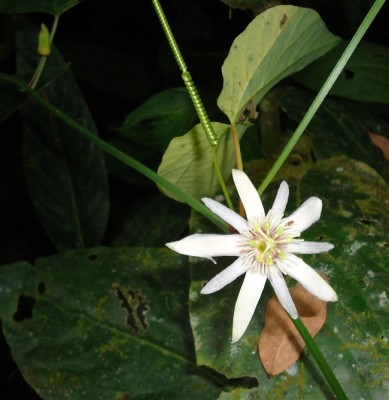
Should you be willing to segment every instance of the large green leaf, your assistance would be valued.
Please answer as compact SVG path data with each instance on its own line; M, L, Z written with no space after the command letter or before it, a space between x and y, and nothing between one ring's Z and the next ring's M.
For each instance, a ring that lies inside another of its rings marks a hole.
M96 399L181 399L184 392L186 399L215 399L221 390L195 366L192 340L188 318L188 295L189 275L185 259L166 249L146 248L96 248L67 252L55 256L37 260L34 266L24 262L2 266L0 270L0 312L4 334L17 364L26 380L44 400L59 399L85 400Z
M174 138L170 143L164 155L161 163L158 169L158 174L173 183L192 196L199 199L205 196L212 196L216 193L221 191L219 181L213 164L212 149L200 123L189 132L183 136ZM230 175L234 164L234 152L231 134L229 125L213 122L212 125L219 140L217 148L217 157L223 177L226 181ZM249 125L245 124L237 125L238 137L240 139ZM163 193L170 197L174 198L170 193L160 188Z
M15 0L0 0L0 12L12 14L25 13L47 13L55 15L60 15L69 9L80 3L83 0Z
M369 132L389 137L389 124L382 118L375 115L363 106L352 102L332 97L325 100L306 130L312 140L312 147L314 154L317 159L329 158L338 155L346 155L350 157L367 163L377 171L387 180L389 179L389 165L381 151L370 141ZM309 92L291 88L284 88L280 90L279 101L280 106L287 115L298 123L303 117L313 100L313 95Z
M105 232L109 208L109 191L104 159L101 150L60 121L52 114L41 108L31 100L22 110L24 142L23 147L24 163L30 194L37 214L48 235L58 250L78 248L100 244ZM66 71L57 77L58 71L64 71L63 60L55 49L48 60L44 75L41 80L42 92L45 97L63 111L92 131L96 132L95 126L86 104L70 72ZM35 31L21 23L17 35L17 60L19 73L26 76L31 76L38 62L35 52Z
M323 211L321 219L303 234L304 239L329 241L335 244L335 249L328 253L303 257L310 265L326 274L339 297L339 302L328 304L327 324L315 339L350 398L381 399L388 398L389 390L387 385L389 352L387 337L389 329L389 303L387 299L387 284L389 277L387 266L387 231L389 219L388 187L377 173L365 164L343 157L337 157L319 162L303 176L289 180L291 193L287 211L291 212L309 196L316 195L323 200ZM317 366L306 350L302 359L285 372L271 379L268 378L259 360L257 348L258 337L264 322L264 313L267 301L273 293L268 283L247 331L239 342L231 344L232 317L236 298L242 282L241 278L216 293L206 296L199 293L203 284L232 262L232 258L221 258L216 267L209 261L192 258L191 262L192 276L190 311L198 364L213 368L230 378L255 377L260 385L249 393L238 391L223 395L220 399L297 399L327 399L331 397L330 390L322 377L317 373ZM216 231L197 217L191 219L193 232ZM271 206L279 181L271 186L263 198L266 205ZM258 177L262 164L252 164L250 175Z
M224 82L222 91L218 99L218 106L229 118L232 123L238 121L245 108L251 105L256 106L266 93L278 82L285 77L301 69L324 54L339 43L340 39L329 32L318 14L314 10L287 5L273 7L258 15L234 41L222 68Z
M340 96L348 99L365 102L389 103L389 83L387 78L389 73L389 50L387 47L372 43L366 42L361 42L354 52L342 73L338 78L331 89L330 94ZM319 60L314 62L302 71L293 76L294 79L312 90L319 91L326 78L332 70L348 43L345 42L329 52Z
M119 132L136 143L162 153L166 150L170 141L176 136L180 136L188 132L195 122L197 117L193 104L186 89L182 87L178 87L165 90L150 98L127 116L122 126L114 130Z

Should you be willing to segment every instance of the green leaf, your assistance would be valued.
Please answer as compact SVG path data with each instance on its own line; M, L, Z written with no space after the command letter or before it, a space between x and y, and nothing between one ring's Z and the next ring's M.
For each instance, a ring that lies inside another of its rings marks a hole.
M222 67L222 72L224 81L222 91L218 99L218 106L228 117L231 122L238 121L241 115L248 106L256 106L263 97L274 85L287 76L301 69L324 54L339 43L340 39L328 31L320 17L316 12L310 9L291 6L277 6L269 9L257 16L248 26L245 31L236 38Z
M60 15L71 8L75 6L81 2L81 0L15 0L0 0L0 12L12 14L27 13L48 13L54 15Z
M55 115L44 110L33 101L29 101L22 110L24 143L23 148L24 166L30 193L36 212L46 232L58 250L73 248L80 248L100 244L105 232L109 209L109 191L104 159L101 150L58 119ZM88 129L96 133L95 126L85 102L69 70L57 77L57 71L64 68L63 60L54 48L52 54L48 59L46 68L41 80L44 96L59 108L84 125ZM17 33L17 60L19 73L26 76L31 76L38 62L35 52L35 32L25 25ZM53 82L53 70L55 78Z
M326 325L315 339L345 390L350 398L383 399L388 397L389 391L387 387L389 350L387 343L387 336L389 328L389 303L387 299L387 284L389 277L387 266L387 229L389 221L388 187L380 176L365 164L341 156L318 162L305 175L290 180L290 199L287 209L288 215L309 196L316 195L323 200L323 211L321 219L303 234L304 240L321 240L334 243L335 247L332 251L318 255L304 256L304 260L315 269L324 272L328 277L339 298L338 303L329 303ZM267 300L274 294L268 282L247 331L239 342L231 344L232 319L235 302L242 282L241 277L216 293L206 296L199 293L203 285L225 267L232 263L234 258L219 258L216 267L209 261L191 258L192 282L190 293L190 316L196 347L197 363L214 369L230 378L252 377L258 379L259 387L252 390L247 398L247 392L236 391L236 396L226 394L220 399L274 399L327 399L331 397L330 391L324 379L320 377L315 363L306 349L302 358L284 373L269 380L259 360L257 346L260 331L263 325ZM216 232L195 215L191 219L191 232ZM263 198L266 210L272 204L279 182L271 185ZM258 178L261 168L261 163L252 163L249 174ZM285 178L282 172L278 179ZM289 279L289 287L294 283Z
M334 84L329 94L338 96L353 100L365 102L389 103L389 84L387 79L389 72L389 50L387 47L372 43L366 42L361 42L354 52L342 73ZM320 90L322 84L333 68L346 47L348 43L343 43L329 52L319 60L314 62L302 71L293 76L293 79L315 91Z
M179 187L186 192L197 199L200 199L205 196L212 196L221 190L218 178L213 165L212 152L212 148L208 140L200 123L189 132L183 136L174 138L170 143L164 155L161 163L158 169L158 174ZM228 179L234 164L234 152L230 129L229 125L213 122L212 125L219 140L217 148L217 156L224 180ZM249 125L245 124L237 124L237 129L239 140ZM161 191L169 197L179 200L166 191L160 187Z
M122 126L114 130L119 132L136 143L159 152L164 152L173 138L182 135L190 130L197 118L192 102L185 88L181 87L177 87L163 91L150 98L127 116Z
M182 399L182 392L187 399L215 399L221 390L202 371L195 366L192 340L188 318L188 295L189 275L185 259L166 249L146 248L95 248L86 250L66 252L56 256L37 260L34 266L24 262L2 266L0 270L0 312L4 334L16 362L26 380L44 400L65 399L79 400L132 398L141 399Z
M382 175L385 179L389 179L389 165L382 153L371 141L368 133L373 133L389 137L389 124L383 119L374 115L364 106L332 97L325 100L306 130L312 139L312 147L314 154L317 159L329 158L338 155L346 155L350 157L367 163ZM290 88L283 88L279 93L279 103L282 109L296 122L300 121L313 100L312 94L301 90Z

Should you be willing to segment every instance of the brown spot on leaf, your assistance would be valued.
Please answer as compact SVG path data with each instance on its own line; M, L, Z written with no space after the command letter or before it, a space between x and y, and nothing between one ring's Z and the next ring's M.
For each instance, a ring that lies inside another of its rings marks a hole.
M285 14L283 14L283 16L280 22L280 28L282 28L284 26L288 19L288 16Z
M279 302L276 296L273 296L268 303L265 316L265 326L261 333L258 344L259 348L259 355L265 369L269 376L273 376L279 374L294 363L300 357L301 353L305 346L305 343L284 309ZM301 320L303 321L311 335L314 336L318 333L324 324L326 319L326 302L319 299L304 289L300 283L290 290ZM322 273L321 275L324 279L328 280Z

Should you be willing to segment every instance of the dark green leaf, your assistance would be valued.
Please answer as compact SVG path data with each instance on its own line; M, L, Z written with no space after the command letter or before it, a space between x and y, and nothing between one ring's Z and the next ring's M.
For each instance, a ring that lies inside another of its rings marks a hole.
M122 127L114 129L133 141L141 145L163 153L166 149L173 138L184 134L190 130L196 120L197 116L191 100L185 88L179 87L163 91L152 97L135 110L129 114L124 122Z
M317 159L329 158L338 155L345 155L364 162L370 165L386 179L389 179L389 166L381 151L370 141L369 132L389 137L389 124L382 119L369 112L364 106L332 97L325 100L306 130L310 134L314 154ZM279 102L283 110L296 122L300 121L314 99L309 92L289 88L280 90Z
M58 399L86 400L95 399L181 399L184 392L186 399L215 399L220 391L195 365L192 340L188 318L187 293L189 281L188 270L183 258L166 249L128 248L113 249L95 248L84 251L65 252L61 255L38 260L34 267L25 262L2 266L0 270L0 310L4 333L13 355L25 379L45 400Z
M0 12L12 14L25 13L48 13L54 15L60 15L69 9L80 3L83 0L0 0Z
M350 398L385 399L389 393L387 378L389 351L387 344L389 325L389 303L387 297L387 283L389 278L386 255L388 249L387 232L389 221L388 187L377 173L365 164L343 157L337 157L319 162L302 177L289 180L291 192L287 215L308 197L316 195L323 200L323 213L321 219L303 234L304 239L330 241L336 246L331 252L304 257L306 262L327 275L339 298L338 303L329 303L326 325L315 339ZM225 394L221 399L298 399L328 399L332 395L325 381L318 375L316 365L306 350L302 359L278 376L268 379L258 357L257 346L259 334L264 322L264 314L267 300L273 293L268 283L247 331L239 342L231 344L232 317L236 299L242 282L242 277L216 293L206 296L199 293L203 284L232 262L232 258L223 258L215 267L211 262L192 258L191 265L193 279L190 294L191 323L194 334L198 364L209 366L231 378L250 376L259 380L259 387L249 392L236 391L229 395ZM213 231L197 217L191 219L193 232ZM279 182L271 186L263 198L267 209L271 205ZM256 177L262 164L253 163L251 170Z
M338 78L331 89L330 94L353 100L365 102L389 103L389 84L388 80L389 68L389 48L377 44L366 42L361 42L354 52L342 73ZM293 78L312 90L319 91L324 82L348 44L344 42L313 63L302 71L293 76Z
M109 192L104 160L101 150L60 121L52 114L42 109L35 103L31 101L22 110L24 137L24 164L31 197L37 214L48 235L58 250L96 245L100 243L105 231L109 208ZM58 77L57 73L64 65L60 55L54 50L48 61L41 83L44 87L42 94L53 104L92 131L97 131L88 109L71 73L67 71ZM38 62L33 41L36 31L21 26L17 36L17 57L19 74L31 76ZM55 78L53 82L53 70Z

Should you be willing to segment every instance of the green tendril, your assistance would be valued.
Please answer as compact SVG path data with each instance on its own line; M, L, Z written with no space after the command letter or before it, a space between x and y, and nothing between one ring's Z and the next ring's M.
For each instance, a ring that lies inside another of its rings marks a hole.
M209 142L211 146L216 147L218 143L218 138L211 124L210 120L201 100L200 96L194 84L190 74L188 71L183 71L182 78L184 82L198 116Z
M182 73L182 78L189 94L195 109L205 133L211 146L217 146L218 138L213 128L200 96L189 72L186 64L180 51L162 8L158 0L152 0L156 12L174 57Z
M158 0L152 0L153 5L167 39L177 63L181 71L186 71L187 67L176 42L165 15L161 6Z
M218 138L215 132L196 87L186 65L167 20L162 8L158 0L152 0L153 5L175 59L182 74L182 78L197 114L206 136L213 150L212 154L213 156L213 161L224 196L230 208L233 209L232 203L222 176L219 164L217 159L215 150L218 144Z

